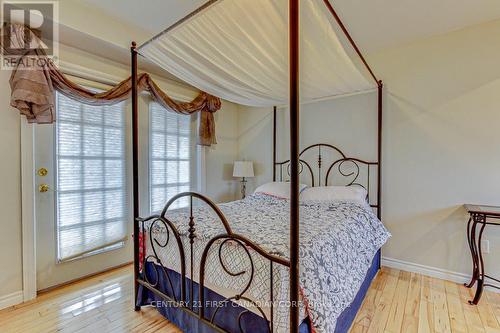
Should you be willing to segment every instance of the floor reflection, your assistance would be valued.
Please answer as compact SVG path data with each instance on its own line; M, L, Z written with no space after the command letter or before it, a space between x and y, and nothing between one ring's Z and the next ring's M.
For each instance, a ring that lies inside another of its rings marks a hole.
M91 292L84 295L76 299L71 301L69 305L64 307L61 311L62 314L66 314L71 312L75 317L81 314L102 306L105 304L109 303L122 297L122 287L117 282L97 291Z

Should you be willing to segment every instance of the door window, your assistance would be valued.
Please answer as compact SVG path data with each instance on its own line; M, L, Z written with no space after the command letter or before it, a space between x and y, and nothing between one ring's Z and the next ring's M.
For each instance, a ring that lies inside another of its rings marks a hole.
M56 222L57 256L59 261L65 261L97 253L122 246L127 233L126 185L125 122L125 102L109 106L89 106L57 93L56 152Z

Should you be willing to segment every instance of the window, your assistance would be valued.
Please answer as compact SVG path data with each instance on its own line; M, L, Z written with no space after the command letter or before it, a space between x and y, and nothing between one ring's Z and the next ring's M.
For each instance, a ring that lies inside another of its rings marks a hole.
M64 261L85 256L116 248L122 245L127 233L127 225L125 159L125 102L109 106L88 106L57 93L56 159L57 171L57 190L56 194L57 210L57 233L58 261Z
M193 170L196 164L195 141L193 135L191 116L170 112L155 102L150 102L150 173L150 209L151 213L158 213L163 209L168 200L179 193L196 189L195 177ZM184 198L175 202L172 208L180 208L188 205L188 198Z

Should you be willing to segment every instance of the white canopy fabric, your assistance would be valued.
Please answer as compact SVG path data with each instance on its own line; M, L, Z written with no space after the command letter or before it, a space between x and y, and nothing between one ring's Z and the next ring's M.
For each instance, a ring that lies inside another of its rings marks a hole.
M288 103L288 0L219 0L172 29L160 35L139 48L139 53L186 82L208 93L239 104L254 106L284 105ZM300 68L301 102L308 102L333 96L368 90L376 86L362 75L344 48L335 29L336 23L322 0L305 0L300 2Z

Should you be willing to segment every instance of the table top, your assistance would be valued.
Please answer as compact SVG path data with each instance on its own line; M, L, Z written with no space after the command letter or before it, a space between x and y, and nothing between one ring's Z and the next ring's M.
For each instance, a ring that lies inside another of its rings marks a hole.
M500 217L500 206L479 205L475 204L465 204L464 206L466 210L470 213L481 214L492 216L496 216Z

